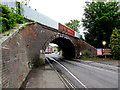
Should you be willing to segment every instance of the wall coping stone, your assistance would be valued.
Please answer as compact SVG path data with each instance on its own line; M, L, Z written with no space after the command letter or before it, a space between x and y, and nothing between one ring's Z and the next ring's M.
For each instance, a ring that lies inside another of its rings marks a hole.
M19 32L23 27L27 25L34 24L36 22L28 22L26 23L17 25L17 26L10 30L6 32L1 34L0 43L0 45L7 40L11 38ZM6 34L9 33L9 35L8 36L4 34Z

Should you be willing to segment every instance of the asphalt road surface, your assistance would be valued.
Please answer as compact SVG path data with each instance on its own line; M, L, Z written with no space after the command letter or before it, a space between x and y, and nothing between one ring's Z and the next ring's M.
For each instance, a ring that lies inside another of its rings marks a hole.
M81 62L77 62L77 61L66 60L61 57L52 55L52 56L47 56L48 59L51 61L52 64L54 67L59 73L66 80L66 82L68 82L70 84L71 88L85 88L85 89L92 88L91 90L92 90L93 88L104 88L104 89L107 89L108 88L108 90L112 90L112 89L115 90L115 88L118 88L118 68L112 66L109 66L109 67L106 65L105 64L94 63L94 65L89 65L89 64L86 64ZM113 70L110 69L108 69L110 67L111 68L112 67ZM107 69L106 68L101 68L101 67L107 67ZM99 66L99 67L96 67L96 66ZM116 90L118 90L118 89L116 89Z

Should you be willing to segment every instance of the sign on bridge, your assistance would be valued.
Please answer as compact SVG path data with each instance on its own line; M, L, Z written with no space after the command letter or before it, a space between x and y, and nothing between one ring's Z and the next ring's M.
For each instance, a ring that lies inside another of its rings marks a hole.
M64 32L62 33L73 35L74 37L75 33L74 30L71 29L59 23L59 30L62 30Z

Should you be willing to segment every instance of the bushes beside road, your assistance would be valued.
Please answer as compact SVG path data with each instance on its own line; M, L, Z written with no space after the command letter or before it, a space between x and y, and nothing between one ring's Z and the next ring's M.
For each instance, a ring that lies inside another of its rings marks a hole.
M1 10L0 15L0 33L7 31L10 29L11 29L18 24L26 23L25 22L25 21L24 17L20 15L15 13L17 11L12 8L7 7L9 6L3 5L0 4L0 12Z

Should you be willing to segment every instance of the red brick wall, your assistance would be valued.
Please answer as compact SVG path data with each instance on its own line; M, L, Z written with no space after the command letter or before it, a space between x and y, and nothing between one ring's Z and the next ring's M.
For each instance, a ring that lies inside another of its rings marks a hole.
M56 30L52 28L48 27L45 26L37 23L31 23L33 24L28 24L26 27L21 30L21 29L17 32L13 34L14 35L8 37L8 39L4 40L2 43L2 87L5 88L19 88L22 84L28 74L30 70L28 64L30 61L31 60L35 58L40 56L40 50L45 50L45 49L50 42L56 38L64 37L65 35L62 34ZM80 54L80 51L87 49L91 51L92 54L96 54L96 49L81 40L78 39L71 36L67 36L67 38L69 38L74 45L76 50L76 56L77 58Z

